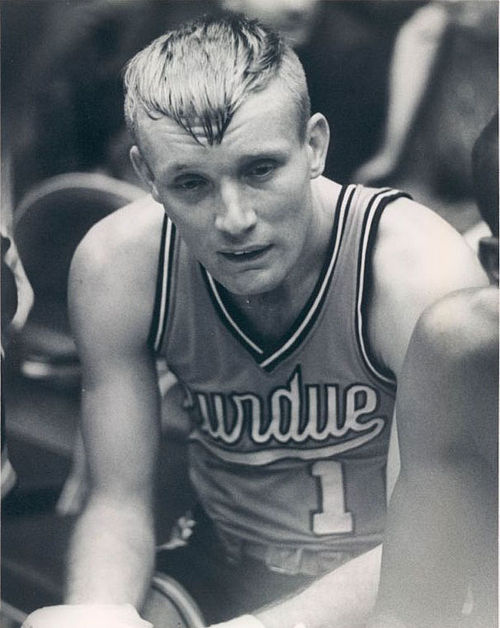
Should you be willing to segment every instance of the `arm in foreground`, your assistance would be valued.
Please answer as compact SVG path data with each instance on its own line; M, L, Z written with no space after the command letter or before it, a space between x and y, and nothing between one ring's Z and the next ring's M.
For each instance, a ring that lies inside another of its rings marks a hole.
M381 545L353 559L341 567L319 579L302 592L284 601L256 613L256 617L268 628L293 628L298 624L303 624L305 628L323 628L336 627L363 628L366 624L369 615L373 609L377 589L380 567Z
M413 335L404 364L398 395L397 415L401 457L401 471L390 505L383 555L381 579L376 619L372 626L424 628L454 626L460 621L467 588L473 581L474 610L470 625L483 626L495 624L497 614L496 571L496 487L498 412L498 289L493 287L479 290L465 290L445 297L426 311L420 320Z

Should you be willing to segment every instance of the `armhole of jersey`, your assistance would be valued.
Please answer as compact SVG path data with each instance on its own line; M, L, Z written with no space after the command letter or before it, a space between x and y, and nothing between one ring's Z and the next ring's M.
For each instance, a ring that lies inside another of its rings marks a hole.
M358 281L356 301L356 335L359 348L364 362L369 371L393 390L396 388L396 378L392 372L377 361L370 347L365 323L367 316L368 287L372 279L372 268L373 250L377 235L379 223L384 209L391 203L400 198L412 198L409 194L390 189L386 189L381 193L372 197L364 216L361 234L358 264Z
M159 352L163 343L168 316L172 280L171 280L174 250L175 230L175 226L167 216L164 217L162 228L161 239L156 283L155 300L151 325L148 339L148 343L155 353Z

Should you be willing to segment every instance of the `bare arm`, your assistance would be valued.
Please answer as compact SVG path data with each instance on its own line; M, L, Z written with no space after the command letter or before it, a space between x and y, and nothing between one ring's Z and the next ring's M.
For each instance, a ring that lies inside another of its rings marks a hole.
M431 379L437 367L439 351L435 352L435 364L425 360L425 353L415 354L403 365L408 345L417 321L424 310L449 293L460 289L485 286L487 281L478 261L455 231L431 212L413 203L404 201L390 208L382 219L374 259L375 292L373 296L370 323L370 337L380 361L390 367L398 377L397 412L398 426L418 426L425 435L424 422L434 408L430 391L419 390L415 383L423 373ZM429 482L432 457L424 460L430 449L414 445L405 447L405 452L414 451L421 455L420 468L422 482ZM399 547L413 545L413 538L407 535L411 527L399 524L400 535ZM393 498L396 503L406 489L407 474L404 470L398 481ZM415 525L417 510L407 511L407 523ZM450 454L439 470L450 470L452 458ZM414 401L417 397L427 407L417 410ZM392 541L392 529L390 525L385 538ZM432 466L435 481L438 469ZM460 457L463 453L456 449L454 455ZM401 584L401 572L395 579ZM418 481L413 487L423 487ZM383 620L390 626L387 616ZM461 519L458 510L455 518ZM430 502L425 502L431 512ZM408 393L410 389L413 395L413 400ZM400 442L404 437L400 431ZM458 438L455 430L452 436ZM397 615L390 619L399 619ZM424 534L422 526L420 534Z
M135 276L136 269L131 266L130 251L123 252L109 244L106 230L99 227L79 247L72 264L69 289L70 313L83 370L82 413L82 429L90 470L90 495L84 511L76 527L70 551L67 603L130 603L137 606L143 599L153 566L154 552L154 534L152 512L152 496L159 435L159 402L154 363L146 342L151 309L144 307L144 303L152 303ZM136 285L130 290L130 276Z
M292 628L301 622L308 628L326 628L338 626L344 628L361 628L365 626L368 618L373 609L378 583L380 565L381 545L363 554L336 570L319 579L301 593L272 607L256 613L257 618L261 620L266 628Z
M67 603L111 602L116 603L129 602L136 606L142 601L152 570L154 551L154 536L151 506L154 462L156 455L156 444L153 440L157 430L156 425L150 424L151 433L145 439L128 418L131 412L144 419L148 410L148 400L139 398L137 383L132 373L128 374L121 371L121 384L128 385L128 395L123 395L121 387L101 384L98 391L86 382L83 405L85 414L92 414L92 420L85 419L84 434L91 472L90 497L76 527L71 548L68 578ZM115 417L106 411L105 396L121 395L121 403L114 406ZM117 431L113 425L103 425L102 420L118 424L123 428ZM135 367L145 372L147 365L137 361ZM155 392L152 387L151 396L154 400Z
M415 120L415 116L421 103L433 72L441 40L447 24L446 8L433 3L418 10L401 28L395 43L390 70L389 102L385 132L382 145L375 155L358 170L354 179L364 182L376 180L390 175L398 164L409 133Z
M494 625L497 613L496 594L496 451L498 420L498 292L494 287L480 291L466 291L448 296L430 308L420 320L411 341L404 365L398 397L399 428L401 451L401 472L390 505L375 626L443 627L458 625L467 587L479 573L480 585L473 590L476 610L482 613L476 626ZM480 434L485 442L477 441L476 434Z

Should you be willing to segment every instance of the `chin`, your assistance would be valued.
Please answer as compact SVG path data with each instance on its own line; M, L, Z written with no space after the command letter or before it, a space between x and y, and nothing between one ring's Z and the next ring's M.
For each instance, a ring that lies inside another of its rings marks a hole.
M271 276L267 273L266 273L261 276L253 277L243 277L240 279L233 281L229 281L225 283L221 282L226 288L230 292L236 295L255 296L271 292L277 288L282 284L283 280L281 277Z

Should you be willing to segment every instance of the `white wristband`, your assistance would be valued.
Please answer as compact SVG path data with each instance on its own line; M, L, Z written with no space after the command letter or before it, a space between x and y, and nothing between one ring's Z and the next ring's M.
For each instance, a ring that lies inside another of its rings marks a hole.
M229 621L210 626L209 628L265 628L264 624L254 616L248 614L236 618Z
M145 628L153 628L152 624L142 619L131 604L78 604L76 605L64 605L45 607L37 610L30 614L23 623L22 628Z

